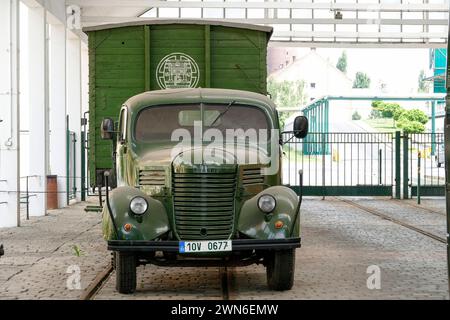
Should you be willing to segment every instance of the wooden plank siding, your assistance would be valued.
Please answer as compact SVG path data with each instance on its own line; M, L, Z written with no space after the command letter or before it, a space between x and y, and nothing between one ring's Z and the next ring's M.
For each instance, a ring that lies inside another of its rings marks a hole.
M158 84L156 73L158 64L163 58L172 53L184 53L193 58L198 65L200 76L197 87L207 87L246 90L266 94L266 59L269 34L261 31L216 25L164 24L129 26L88 32L89 40L89 101L90 113L89 136L90 146L89 153L90 183L95 186L96 169L109 169L112 165L112 146L110 141L103 141L100 137L100 125L103 118L109 117L117 121L121 106L130 97L145 91L161 89Z

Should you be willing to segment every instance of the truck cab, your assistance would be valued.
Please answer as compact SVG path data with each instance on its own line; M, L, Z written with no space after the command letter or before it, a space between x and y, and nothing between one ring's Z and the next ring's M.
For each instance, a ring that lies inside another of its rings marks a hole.
M104 118L101 124L101 137L114 143L114 168L106 173L106 203L103 209L103 234L114 257L113 261L117 276L117 289L122 293L133 293L136 288L136 267L145 263L163 266L242 266L258 263L265 265L269 289L288 290L294 285L295 249L300 247L300 198L295 192L281 183L281 162L279 122L275 104L264 95L246 91L223 89L182 88L150 91L131 97L122 105L117 126L112 118ZM298 138L306 137L308 127L308 120L300 115L294 122L294 135ZM108 192L113 179L117 187Z

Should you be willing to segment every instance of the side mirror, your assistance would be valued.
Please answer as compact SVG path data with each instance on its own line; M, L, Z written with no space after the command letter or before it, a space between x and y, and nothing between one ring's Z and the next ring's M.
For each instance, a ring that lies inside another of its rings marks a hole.
M100 132L102 140L109 140L113 139L114 131L114 121L110 118L105 118L102 120L101 127L101 132Z
M308 129L309 125L308 120L305 116L299 116L295 118L293 126L294 134L295 137L299 139L305 138L306 137L308 133Z

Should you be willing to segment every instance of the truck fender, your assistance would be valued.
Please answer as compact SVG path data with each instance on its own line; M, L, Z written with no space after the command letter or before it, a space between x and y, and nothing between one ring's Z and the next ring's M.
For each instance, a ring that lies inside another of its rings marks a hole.
M109 193L109 201L113 218L118 229L117 232L118 239L116 238L116 234L113 229L113 226L106 203L103 208L103 235L106 240L152 240L169 231L170 227L169 220L164 205L159 201L147 195L138 189L126 186L116 188ZM132 212L129 206L132 199L137 196L143 197L148 202L148 210L142 215L137 215ZM127 231L123 228L126 223L131 224L131 230Z
M294 237L299 237L300 229L299 222L299 200L297 194L289 188L284 186L274 186L266 189L244 203L240 212L238 224L238 231L251 238L258 239L282 239ZM276 200L276 206L273 212L267 214L262 212L258 207L257 202L260 196L265 194L272 195Z

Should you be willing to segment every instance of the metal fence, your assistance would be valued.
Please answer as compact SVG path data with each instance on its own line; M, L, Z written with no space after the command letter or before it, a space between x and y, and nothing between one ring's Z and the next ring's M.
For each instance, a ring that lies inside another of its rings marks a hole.
M303 170L304 195L392 195L392 189L394 182L394 137L392 133L309 133L307 138L303 140L294 138L292 132L284 133L283 141L289 141L283 145L283 183L298 187L299 182L298 171Z
M294 138L292 132L285 132L283 136L283 152L282 175L283 183L289 185L297 191L299 187L299 169L303 172L304 195L327 196L336 195L359 196L393 196L407 198L420 194L426 196L432 196L443 195L445 180L442 155L439 155L443 149L443 134L437 133L433 134L429 133L406 135L402 135L398 132L329 133L309 133L307 138L302 140Z
M445 174L444 164L445 160L444 153L444 133L421 133L419 134L412 134L408 136L409 164L409 186L411 189L411 196L416 196L419 194L425 196L444 196Z
M77 189L77 185L76 181L77 177L76 172L76 133L71 131L67 131L67 182L66 186L67 190L66 189L67 195L67 203L71 200L76 198Z

